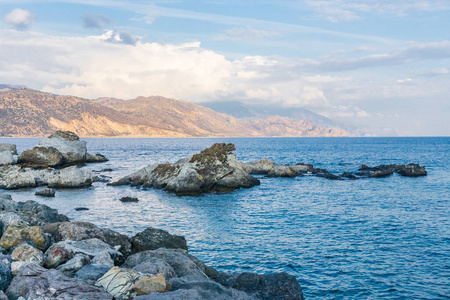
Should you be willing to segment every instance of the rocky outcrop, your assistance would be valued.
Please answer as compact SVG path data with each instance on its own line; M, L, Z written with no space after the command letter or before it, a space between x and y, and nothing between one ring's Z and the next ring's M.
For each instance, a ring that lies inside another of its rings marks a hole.
M67 168L61 169L58 173L48 179L48 187L57 188L74 188L87 187L91 185L94 180L94 177L91 171L85 168L80 168L76 166L72 166Z
M159 229L152 228L148 228L143 231L138 233L133 237L131 238L132 248L133 253L141 252L147 250L155 250L159 248L163 248L180 249L188 250L185 238L181 236L172 235L166 231Z
M15 144L0 143L0 152L7 151L14 155L17 155L17 149Z
M35 196L36 195L44 197L55 197L55 190L53 189L45 188L47 189L40 190L35 192Z
M23 151L18 159L18 163L19 163L26 167L35 168L39 168L58 167L64 164L64 159L62 155L56 148L52 147L35 147L32 149Z
M88 163L96 163L107 162L108 160L104 155L100 154L94 154L86 153L86 157L85 162Z
M39 143L39 146L47 148L55 148L63 156L65 164L83 163L86 159L87 148L86 145L86 141L80 141L79 137L75 133L68 131L57 131L51 135L47 138L41 139Z
M16 164L18 161L18 157L17 155L13 155L11 152L6 150L7 151L0 151L0 166L3 165L9 165Z
M113 182L111 185L126 185L150 187L159 189L161 188L179 195L198 194L212 192L226 192L241 188L249 188L259 184L259 180L250 175L243 169L241 164L233 152L235 148L233 144L227 144L223 143L214 145L189 158L173 164L166 163L166 164L151 165L135 173Z

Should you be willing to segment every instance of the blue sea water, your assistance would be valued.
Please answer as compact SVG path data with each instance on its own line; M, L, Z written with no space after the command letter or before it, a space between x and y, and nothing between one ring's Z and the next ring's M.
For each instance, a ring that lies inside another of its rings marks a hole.
M88 152L105 154L110 160L106 163L89 165L93 170L114 169L102 174L118 178L153 163L170 162L195 153L217 142L233 142L236 146L236 154L241 161L248 161L268 157L278 164L310 163L335 173L357 170L360 165L401 164L413 162L426 166L428 177L406 178L395 174L386 178L336 181L310 176L291 178L270 178L260 177L261 185L250 189L242 189L231 193L178 197L160 190L145 190L128 187L110 187L96 182L93 187L79 190L58 190L55 198L46 199L34 196L35 189L10 191L15 201L35 200L55 208L75 220L87 221L131 235L150 226L167 230L172 233L185 236L191 253L219 270L229 272L251 271L261 273L287 272L298 278L307 299L450 299L450 137L434 138L236 138L146 139L88 138ZM0 143L16 143L20 152L37 144L38 139L0 139ZM123 203L118 200L123 196L131 196L140 198L139 203ZM74 211L79 206L88 207L89 211Z

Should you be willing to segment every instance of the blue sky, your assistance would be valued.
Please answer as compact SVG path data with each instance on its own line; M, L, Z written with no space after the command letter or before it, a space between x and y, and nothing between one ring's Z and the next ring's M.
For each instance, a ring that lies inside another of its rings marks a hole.
M262 1L246 0L172 1L68 0L52 1L0 0L0 57L0 83L23 84L35 89L90 98L109 96L128 99L138 96L160 95L199 103L215 101L238 101L288 107L304 107L339 122L359 127L363 133L381 135L450 135L450 104L450 0L298 0Z

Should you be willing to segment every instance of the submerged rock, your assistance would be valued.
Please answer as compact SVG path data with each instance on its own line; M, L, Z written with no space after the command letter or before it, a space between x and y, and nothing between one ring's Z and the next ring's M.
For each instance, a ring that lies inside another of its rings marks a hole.
M127 197L123 197L119 200L122 202L137 202L140 200L137 198L131 197L125 196Z
M174 164L165 164L151 165L137 172L111 183L111 185L130 185L135 186L142 185L145 187L162 188L170 192L174 192L178 195L184 195L205 193L212 192L226 192L241 188L249 188L259 184L259 180L250 175L245 171L235 155L231 152L235 150L234 144L215 144L211 147L204 150L188 159L181 160Z
M55 197L55 190L51 189L47 189L49 188L41 190L35 192L35 195L46 197Z

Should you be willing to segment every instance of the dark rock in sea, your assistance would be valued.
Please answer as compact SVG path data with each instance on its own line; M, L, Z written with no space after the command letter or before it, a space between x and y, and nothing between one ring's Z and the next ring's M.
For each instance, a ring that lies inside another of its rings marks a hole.
M381 178L389 176L393 174L393 170L389 169L385 170L382 170L370 172L369 177L376 178Z
M87 211L90 209L86 207L77 207L76 206L75 211Z
M91 265L86 265L84 266L79 270L75 273L75 277L81 279L87 283L91 285L94 285L99 278L100 278L112 268L111 266L96 264L89 264Z
M64 163L64 159L62 155L56 148L50 147L35 147L30 150L26 150L22 152L18 159L18 163L24 166L34 168L38 168L59 167Z
M44 190L37 191L36 190L35 195L46 197L55 197L55 190L51 189L42 189Z
M131 197L125 196L127 197L123 197L119 200L122 202L137 202L140 200L137 198Z
M135 253L147 250L154 250L160 248L181 249L188 250L185 238L181 236L173 235L161 229L152 228L148 228L143 231L138 233L133 237L131 238L132 248L132 252Z
M24 220L30 223L30 225L43 225L47 223L64 222L69 220L66 216L58 213L58 210L50 208L50 207L44 204L41 204L35 201L29 200L25 202L19 202L19 210L20 208L19 214Z
M102 300L113 299L113 297L102 289L89 285L82 280L75 278L69 278L57 270L53 269L48 270L35 264L27 264L21 268L17 276L13 279L5 294L11 299L17 299L21 297L28 299L71 299Z
M401 165L394 164L390 165L381 165L374 167L369 167L363 164L356 174L363 177L382 177L390 175L394 172L400 174L401 176L412 177L426 176L427 172L424 167L413 163L409 163L411 164Z
M403 165L397 173L403 176L412 177L426 176L427 175L427 171L425 171L425 167L417 164L412 163L411 164Z
M88 163L96 163L107 162L108 160L104 155L100 154L99 153L95 154L86 153L86 158L85 162Z
M241 188L249 188L254 186L260 184L259 180L248 174L243 168L234 153L235 147L233 144L227 144L223 143L214 145L189 158L184 159L174 164L165 164L151 165L139 171L110 184L114 186L119 185L143 186L146 187L161 188L179 195L187 195L214 192L227 192Z
M345 178L353 180L355 180L359 178L353 174L348 172L345 172L340 175L341 178Z
M111 172L114 170L111 168L105 168L107 169L102 169L101 172Z
M304 300L302 289L296 278L286 273L281 273L265 275L260 275L252 273L243 273L236 275L230 275L221 273L215 280L225 286L231 287L238 290L243 291L250 295L254 296L259 299L268 300L275 299Z

